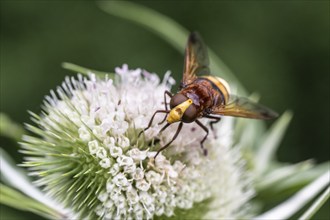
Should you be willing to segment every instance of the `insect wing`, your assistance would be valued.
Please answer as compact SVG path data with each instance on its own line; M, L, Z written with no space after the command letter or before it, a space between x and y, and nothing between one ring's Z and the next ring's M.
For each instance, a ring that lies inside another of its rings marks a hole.
M191 83L196 79L198 75L208 75L210 74L209 65L209 61L207 51L207 49L202 39L198 33L196 32L192 32L189 36L185 52L184 70L183 75L182 84L183 86L187 85Z
M278 114L272 110L260 104L254 102L246 98L231 96L228 104L214 107L212 113L213 114L219 114L229 116L241 117L245 118L264 119L271 119L275 118L279 115Z

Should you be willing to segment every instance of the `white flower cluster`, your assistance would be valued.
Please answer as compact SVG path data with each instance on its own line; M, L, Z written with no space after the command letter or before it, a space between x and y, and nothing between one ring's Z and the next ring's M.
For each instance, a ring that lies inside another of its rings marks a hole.
M87 154L93 159L88 159L90 168L86 168L85 174L93 170L93 175L102 175L103 188L96 190L96 200L92 200L89 204L96 204L94 212L100 217L106 219L150 219L156 216L173 216L177 209L189 210L193 209L194 205L209 200L208 211L204 213L204 218L235 218L246 214L243 210L244 205L249 199L253 192L249 184L249 179L243 170L244 164L237 149L231 148L232 144L231 137L232 125L231 120L223 120L217 130L218 140L211 133L205 145L208 149L209 155L205 157L201 151L199 142L205 135L204 131L193 123L184 125L180 135L167 150L159 154L154 162L153 158L158 148L164 145L173 137L177 125L173 125L161 134L157 135L161 127L157 123L163 119L164 115L155 118L154 125L138 139L137 134L146 127L153 113L159 109L164 109L164 91L169 90L173 80L167 72L162 83L156 74L152 74L140 69L129 70L126 64L121 68L116 68L117 78L115 83L112 79L100 80L92 74L89 79L79 76L78 80L72 79L67 79L58 90L59 100L53 92L51 97L47 97L46 114L40 123L43 128L48 130L59 129L81 146L78 150L71 152L71 156L78 155L80 150ZM62 117L74 124L69 126L71 130L64 124L61 128Z

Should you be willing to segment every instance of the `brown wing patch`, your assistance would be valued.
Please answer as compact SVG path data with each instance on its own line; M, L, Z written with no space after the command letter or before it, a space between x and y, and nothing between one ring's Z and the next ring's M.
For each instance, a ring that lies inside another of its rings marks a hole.
M212 108L212 113L210 114L217 114L229 116L248 118L261 119L271 119L275 118L279 115L278 114L272 110L260 104L254 102L246 98L237 97L233 96L232 98L231 96L231 101L226 105L216 106Z
M209 61L207 51L207 49L203 42L202 38L200 36L197 32L192 32L189 36L185 52L184 70L183 73L182 84L183 86L187 85L191 83L200 75L206 75L210 74L209 65Z

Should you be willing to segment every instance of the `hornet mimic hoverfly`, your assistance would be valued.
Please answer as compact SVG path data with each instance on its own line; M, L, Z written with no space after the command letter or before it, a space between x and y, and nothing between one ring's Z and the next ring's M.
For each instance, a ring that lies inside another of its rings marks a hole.
M210 75L209 62L206 48L201 38L198 33L194 32L189 35L185 52L185 56L183 76L180 86L180 91L174 95L167 91L164 92L164 96L165 110L157 110L150 119L148 126L140 134L150 128L156 114L161 113L165 113L165 117L159 124L167 121L166 125L158 132L160 133L175 122L180 122L177 130L171 141L159 149L154 158L163 150L167 148L177 137L183 127L183 123L189 123L196 122L206 133L200 144L206 156L207 152L203 145L208 135L209 131L207 127L201 123L198 119L203 118L213 119L209 124L213 131L213 124L220 121L221 116L229 116L249 118L260 119L272 119L277 117L277 113L261 105L244 98L231 95L228 83L222 78ZM169 110L166 96L170 97Z

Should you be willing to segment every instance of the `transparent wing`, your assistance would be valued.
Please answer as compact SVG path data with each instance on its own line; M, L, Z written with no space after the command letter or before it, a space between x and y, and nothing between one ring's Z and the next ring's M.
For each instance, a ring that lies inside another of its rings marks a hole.
M207 51L207 49L203 42L203 41L200 36L197 32L192 32L189 36L185 52L184 70L183 74L182 85L184 86L189 84L194 81L197 77L199 75L208 75L210 74L209 65L209 61Z
M222 105L216 106L212 108L212 113L210 114L217 114L229 116L240 117L248 118L261 119L271 119L275 118L279 115L278 114L272 110L262 105L245 98L234 96L231 95L230 100L227 105Z

